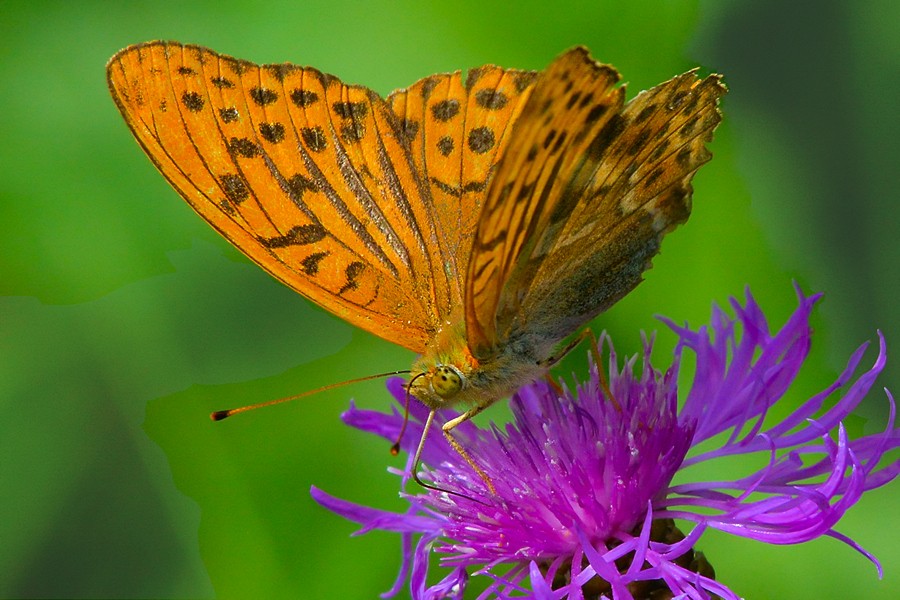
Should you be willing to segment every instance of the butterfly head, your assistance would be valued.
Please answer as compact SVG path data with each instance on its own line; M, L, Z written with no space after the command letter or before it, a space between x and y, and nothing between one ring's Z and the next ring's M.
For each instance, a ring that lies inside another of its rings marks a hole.
M431 409L443 408L470 401L469 395L475 391L478 386L474 385L480 366L479 361L472 355L465 338L461 316L450 321L436 331L431 342L416 362L412 365L409 383L409 390L412 395Z
M435 409L453 405L460 399L467 387L468 379L461 369L450 363L434 363L429 366L423 365L420 360L421 369L413 369L414 374L410 381L410 393L431 409Z
M430 381L431 389L435 394L444 399L450 400L460 392L465 386L466 382L466 378L458 368L452 365L446 364L440 364L435 366L434 370L430 375Z
M458 335L459 329L439 332L434 342L412 366L409 387L409 393L431 409L459 406L486 406L501 398L509 395L523 385L543 375L547 368L546 361L539 360L545 345L532 337L507 342L494 351L483 352L476 357L470 349L464 336Z

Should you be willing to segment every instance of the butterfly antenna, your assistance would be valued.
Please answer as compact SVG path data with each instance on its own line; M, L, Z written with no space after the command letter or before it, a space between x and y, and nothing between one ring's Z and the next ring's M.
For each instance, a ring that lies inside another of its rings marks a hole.
M411 388L415 380L427 374L423 371L411 379L406 386L404 417L403 422L395 443L392 445L390 451L392 456L397 456L400 451L400 445L406 430L409 419L409 410L411 398Z
M210 418L214 421L220 421L236 414L271 406L295 400L347 385L390 376L410 373L410 370L400 370L362 377L331 384L296 395L232 409L216 411L210 414Z

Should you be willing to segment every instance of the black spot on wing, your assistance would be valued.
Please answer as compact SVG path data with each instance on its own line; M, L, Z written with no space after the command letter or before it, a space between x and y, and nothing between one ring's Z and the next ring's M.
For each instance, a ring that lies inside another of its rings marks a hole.
M249 191L242 177L235 174L226 174L219 178L223 191L230 202L234 204L239 204L249 197Z
M233 137L229 140L228 147L229 151L234 155L246 158L254 158L260 154L260 150L257 144L246 138L241 138Z
M643 108L637 116L635 117L634 122L637 124L643 123L645 121L657 110L657 106L654 103Z
M454 142L452 138L448 136L443 136L437 143L437 149L443 156L447 156L453 152L454 146Z
M234 88L234 83L227 78L219 76L213 76L210 80L213 85L218 88L224 88L229 89Z
M516 204L529 199L532 195L536 186L536 180L526 184L521 187L516 197Z
M651 133L650 131L645 129L646 130L641 131L630 144L626 150L626 154L629 156L636 156L646 145Z
M669 140L664 140L659 143L649 157L649 162L655 162L660 159L663 155L668 149L669 145Z
M567 131L562 131L558 136L550 152L552 156L552 154L558 153L564 144L567 138Z
M313 223L294 227L284 235L267 238L258 238L261 243L268 248L278 248L295 245L305 245L315 243L325 238L327 231L322 225Z
M566 109L569 110L578 102L581 97L581 92L577 91L571 95L567 101L566 105Z
M357 289L359 284L358 279L359 277L366 268L364 263L360 262L351 262L345 270L346 282L344 286L339 290L338 294L343 294L348 291Z
M468 137L468 146L475 154L483 154L490 150L495 145L495 137L493 132L490 128L482 126L471 130Z
M307 191L314 192L319 192L319 186L310 178L302 174L298 173L287 179L287 184L291 192L299 198Z
M463 187L463 192L479 192L483 191L486 187L486 181L474 181L474 180L466 183Z
M590 156L596 160L600 159L612 143L621 133L625 129L626 120L619 115L613 115L598 133L592 141L588 150Z
M686 138L690 136L693 132L699 120L699 115L695 115L685 123L680 129L679 133L682 138Z
M505 240L507 236L507 229L503 227L492 239L481 242L480 241L478 245L480 250L485 251L490 251Z
M348 118L360 118L366 115L368 110L368 107L366 103L361 101L357 102L335 102L331 105L334 111L340 118L350 119Z
M231 123L239 120L239 113L236 107L228 107L219 109L219 113L220 117L224 123Z
M440 190L449 195L457 197L462 197L462 191L460 188L452 186L442 181L435 177L431 177L430 180L432 184Z
M466 79L464 86L467 90L471 90L477 83L481 78L484 73L484 69L482 67L478 67L469 70L467 74Z
M301 137L311 152L322 152L327 146L327 139L323 130L319 125L314 127L305 127L300 129Z
M514 85L519 93L524 91L533 83L537 76L537 73L533 72L522 72L515 75L513 81Z
M508 102L508 98L501 92L493 89L482 89L475 93L476 102L479 106L488 110L499 110L505 107Z
M664 174L664 170L660 167L658 167L649 174L643 182L644 187L648 188L658 179Z
M420 90L421 95L424 100L427 100L434 89L437 85L438 81L437 77L431 77L423 81Z
M229 57L221 57L222 62L236 75L241 75L256 66L248 61L236 59Z
M299 66L286 63L274 64L264 65L264 68L279 81L283 81L285 77L294 72L301 69Z
M361 121L351 120L350 122L342 124L340 128L341 134L341 138L348 143L353 143L361 141L365 135L365 126Z
M260 123L259 130L262 138L271 143L276 144L284 140L285 136L285 128L283 124L275 122L277 123Z
M609 104L598 104L591 109L588 113L585 118L585 122L589 124L595 122L601 118L605 114L609 108Z
M297 106L303 108L311 105L318 101L318 95L316 92L297 88L293 90L290 94L291 101Z
M555 129L551 129L548 133L543 142L542 145L543 148L546 149L550 146L557 133Z
M260 106L265 106L276 102L278 98L277 92L271 89L262 87L254 87L249 90L249 94L255 103Z
M432 115L439 121L444 122L448 121L457 115L460 109L460 105L458 101L454 99L446 99L448 100L443 100L431 106Z
M198 92L184 92L182 95L182 103L190 112L199 112L203 109L205 102Z
M416 121L408 119L404 119L401 123L400 129L403 136L408 140L414 139L419 129L419 123Z
M301 262L301 268L304 273L311 276L315 276L318 272L319 268L319 263L330 253L326 252L316 252L304 258Z

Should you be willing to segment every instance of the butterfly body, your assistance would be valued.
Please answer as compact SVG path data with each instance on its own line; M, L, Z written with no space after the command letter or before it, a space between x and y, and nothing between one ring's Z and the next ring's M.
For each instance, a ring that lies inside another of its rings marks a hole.
M106 71L112 96L137 140L160 171L199 214L234 245L279 280L342 319L420 354L411 371L410 392L434 410L451 404L482 408L547 372L562 341L637 286L665 234L689 216L693 173L712 156L705 147L720 119L717 99L726 92L718 77L684 73L627 101L616 70L593 60L585 48L569 49L540 73L487 65L470 71L432 75L385 97L314 69L287 64L258 65L198 47L171 42L152 42L126 48L111 59Z
M429 408L436 409L454 406L462 406L466 408L487 406L499 398L505 397L520 387L522 381L531 381L545 374L550 365L550 350L557 340L550 344L545 340L530 339L524 337L508 340L478 357L472 355L464 334L464 321L459 321L441 330L422 356L412 364L410 377L412 394Z

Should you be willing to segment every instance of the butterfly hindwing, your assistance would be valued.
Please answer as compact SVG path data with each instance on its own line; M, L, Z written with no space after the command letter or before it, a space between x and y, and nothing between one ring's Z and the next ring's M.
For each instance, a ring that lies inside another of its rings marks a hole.
M482 332L481 341L488 348L523 332L553 345L624 295L638 284L663 235L690 214L691 176L710 156L704 145L720 118L715 104L725 90L715 75L703 80L688 72L624 104L624 88L614 87L619 75L610 67L595 62L582 47L562 55L539 77L492 184L476 237L469 268L466 301L468 330Z
M436 230L429 190L416 171L389 106L373 92L360 86L348 86L318 70L285 64L257 66L198 47L156 41L122 50L107 65L110 90L134 135L161 172L198 213L245 254L282 282L349 322L420 353L432 335L440 312L446 311L453 286L444 268L444 251Z
M716 75L701 80L690 71L637 96L622 109L618 135L604 142L605 150L595 146L587 167L590 176L579 201L561 220L566 223L554 236L540 240L532 254L519 258L523 279L511 282L505 298L506 322L511 328L525 327L549 338L560 339L619 300L639 283L653 256L657 253L663 236L687 219L691 211L692 178L697 169L712 157L706 146L721 118L716 104L726 90ZM521 319L512 311L521 311Z
M499 158L505 153L514 123L524 105L537 73L486 65L469 71L464 79L460 71L429 76L404 89L395 91L387 99L401 123L401 128L407 135L415 164L429 184L435 207L438 228L452 258L457 280L467 267L472 241L491 176ZM458 308L462 301L462 288L455 303Z
M578 166L579 154L570 148L586 147L622 103L621 93L613 87L619 75L609 67L598 67L582 49L574 49L559 58L538 76L531 94L513 131L510 144L494 175L475 237L467 274L465 299L467 332L477 354L491 351L501 340L498 313L507 282L511 279L519 257L535 244L540 234L547 229L549 220L562 195L560 188Z

